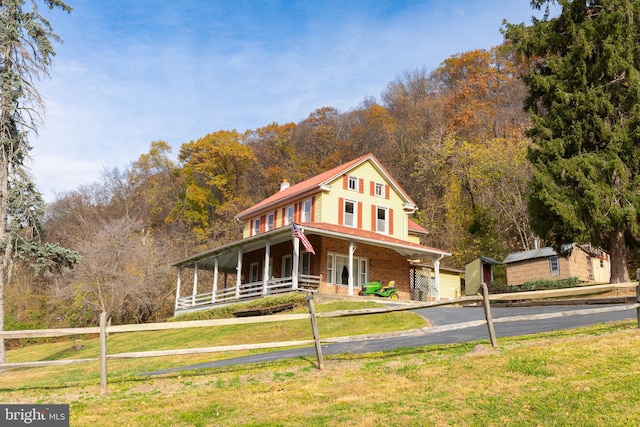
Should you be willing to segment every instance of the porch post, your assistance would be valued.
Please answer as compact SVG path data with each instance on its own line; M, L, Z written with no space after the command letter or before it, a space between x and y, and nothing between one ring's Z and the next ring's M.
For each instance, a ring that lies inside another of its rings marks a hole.
M354 287L353 266L353 255L356 249L356 247L353 242L354 241L349 241L349 254L348 261L349 265L348 286L348 294L349 296L353 296Z
M192 306L194 306L197 292L198 276L198 265L196 262L194 265L194 277L193 282L192 301Z
M236 299L239 299L240 295L240 289L242 282L242 277L241 279L242 271L242 257L243 253L242 248L238 248L238 262L237 266L236 285L236 291L235 295Z
M293 238L293 245L292 268L292 290L297 290L299 281L298 282L299 266L299 243L300 243L298 238Z
M269 271L270 246L270 243L268 239L266 240L265 249L264 265L263 272L263 284L262 295L266 297L268 289Z
M214 259L214 271L212 294L211 303L215 303L217 290L218 286L218 269L219 267L218 263L218 259L217 255Z
M434 260L434 289L435 297L436 301L440 301L440 275L439 270L440 260L445 256L443 255L438 258L438 259Z
M177 269L178 273L177 282L176 296L175 300L174 313L178 309L179 305L179 301L181 288L181 279L182 267L178 267Z

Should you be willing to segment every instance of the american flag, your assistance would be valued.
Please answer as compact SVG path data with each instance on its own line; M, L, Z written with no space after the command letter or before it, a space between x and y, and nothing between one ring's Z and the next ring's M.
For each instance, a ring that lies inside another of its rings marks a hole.
M292 223L293 230L293 234L294 238L298 238L302 243L305 249L309 252L315 255L315 252L310 242L306 237L301 229L294 223Z

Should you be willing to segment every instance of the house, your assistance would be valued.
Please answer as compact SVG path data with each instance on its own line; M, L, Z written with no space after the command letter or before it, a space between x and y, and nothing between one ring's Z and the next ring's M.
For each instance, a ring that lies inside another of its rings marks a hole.
M417 209L417 205L372 154L367 154L302 182L292 185L285 180L281 183L280 191L237 215L236 219L244 224L242 239L172 263L178 270L175 312L204 308L217 303L300 289L312 289L324 293L357 295L363 284L376 279L385 283L394 280L401 299L412 299L414 271L422 269L421 263L430 263L433 267L433 286L438 289L440 281L440 261L450 254L442 250L421 245L420 241L427 231L409 218ZM191 287L182 283L184 270L194 270ZM300 244L300 238L293 238L293 226L299 228L309 245ZM198 293L203 272L208 272L206 292ZM186 286L192 293L183 297Z
M507 281L507 285L519 285L529 281L541 279L561 280L576 277L584 283L608 283L610 279L610 262L609 255L601 249L591 247L591 245L584 245L573 243L562 247L559 254L553 248L547 247L509 254L505 259Z
M475 295L481 292L481 283L491 284L494 280L493 269L494 265L501 265L502 263L490 257L481 256L466 264L465 267L465 284L464 295Z

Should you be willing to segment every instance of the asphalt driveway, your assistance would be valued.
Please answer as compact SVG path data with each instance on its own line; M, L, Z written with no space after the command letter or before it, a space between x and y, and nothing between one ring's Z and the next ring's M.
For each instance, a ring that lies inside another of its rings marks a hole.
M451 331L426 334L417 336L392 338L344 343L334 343L322 345L322 354L363 353L385 351L401 348L427 346L425 345L460 343L489 339L487 325ZM622 311L561 317L546 319L504 323L496 323L495 327L498 343L501 337L522 335L566 329L602 323L636 318L635 308ZM158 375L179 371L235 365L239 364L264 362L297 357L316 357L315 347L307 347L219 360L164 370L143 373L142 375ZM447 325L480 320L484 320L484 312L482 307L435 307L414 310L419 314L426 318L435 326ZM547 313L555 313L588 308L592 310L593 306L574 306L522 307L492 307L491 312L494 319L508 317Z

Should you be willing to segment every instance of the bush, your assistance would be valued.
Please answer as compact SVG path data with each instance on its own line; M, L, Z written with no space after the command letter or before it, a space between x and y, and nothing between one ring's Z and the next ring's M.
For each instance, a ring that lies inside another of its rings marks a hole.
M540 279L533 281L528 281L520 285L511 286L504 284L500 284L492 283L488 285L489 291L491 293L503 293L518 292L533 291L568 288L580 286L583 283L576 277L569 277L571 278L558 280L544 279Z

